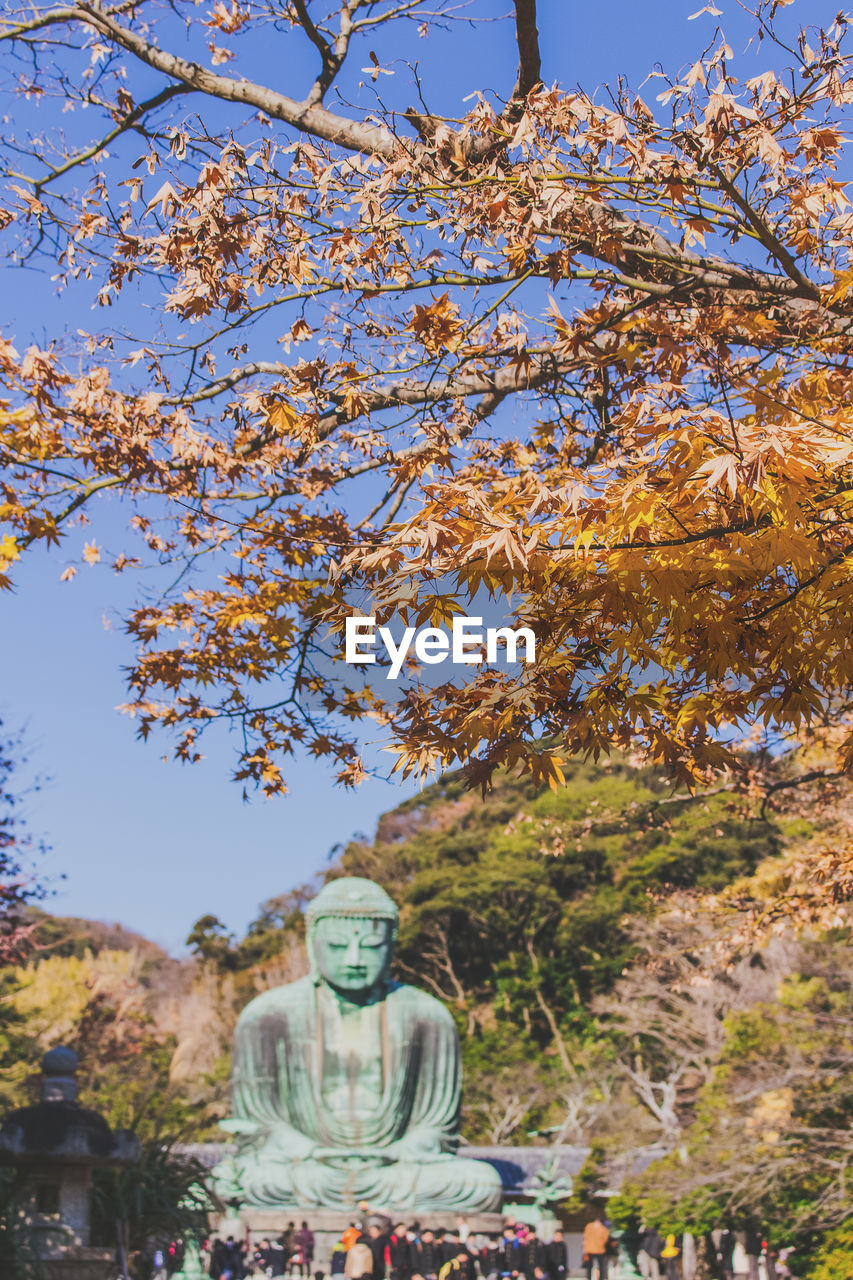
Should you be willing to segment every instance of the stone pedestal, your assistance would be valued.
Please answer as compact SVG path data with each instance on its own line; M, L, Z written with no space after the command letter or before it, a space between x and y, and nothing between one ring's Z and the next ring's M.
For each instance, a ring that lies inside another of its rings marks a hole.
M77 1244L86 1247L90 1246L90 1216L92 1171L90 1166L69 1164L58 1170L59 1178L59 1215L64 1227L72 1232Z
M541 1240L548 1244L553 1238L555 1230L561 1229L561 1223L549 1208L538 1209L538 1215L534 1224L536 1226L537 1234Z
M79 1247L67 1249L62 1257L41 1260L39 1274L46 1280L114 1280L118 1270L113 1251L104 1249Z
M328 1275L332 1248L348 1227L373 1213L391 1217L392 1222L419 1223L422 1228L451 1230L455 1227L459 1216L452 1212L439 1213L414 1209L387 1214L379 1207L372 1206L369 1212L318 1209L314 1207L277 1209L245 1207L237 1214L211 1216L211 1231L222 1238L232 1235L237 1239L247 1239L254 1248L265 1237L274 1242L292 1221L298 1229L305 1220L315 1236L315 1255L311 1270L323 1270ZM500 1213L464 1214L471 1233L499 1234L504 1223Z

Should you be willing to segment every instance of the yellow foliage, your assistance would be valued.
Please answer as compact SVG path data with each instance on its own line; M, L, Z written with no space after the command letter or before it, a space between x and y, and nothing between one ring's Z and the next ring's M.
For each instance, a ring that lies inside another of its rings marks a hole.
M101 950L96 955L87 949L81 957L48 957L17 968L17 989L11 998L14 1008L27 1019L28 1028L45 1049L72 1037L86 1008L94 997L105 996L117 1007L120 1015L131 1015L142 1010L145 995L138 981L142 963L137 953L129 950Z
M751 1113L746 1119L745 1126L748 1132L758 1135L767 1145L775 1145L778 1141L781 1133L790 1121L793 1114L794 1104L794 1092L792 1088L784 1086L774 1089L768 1090L761 1094Z

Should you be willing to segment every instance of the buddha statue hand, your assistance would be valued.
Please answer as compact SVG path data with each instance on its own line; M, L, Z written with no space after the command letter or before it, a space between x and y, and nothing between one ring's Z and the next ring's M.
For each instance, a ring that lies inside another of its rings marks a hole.
M393 1163L396 1157L390 1153L372 1148L333 1148L315 1147L311 1153L311 1158L332 1167L345 1169L365 1165L381 1165Z
M282 1122L266 1128L254 1122L240 1119L220 1122L220 1127L234 1134L237 1138L238 1150L247 1149L256 1150L261 1149L267 1156L277 1159L299 1160L313 1156L316 1146L314 1141L292 1126Z
M442 1138L438 1132L429 1128L421 1128L410 1131L403 1137L392 1143L384 1150L389 1162L410 1162L427 1163L445 1159L447 1154L442 1150Z

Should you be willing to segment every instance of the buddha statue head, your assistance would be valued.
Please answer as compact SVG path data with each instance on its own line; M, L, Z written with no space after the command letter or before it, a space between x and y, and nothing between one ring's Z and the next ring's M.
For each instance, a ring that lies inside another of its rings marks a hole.
M386 892L374 882L358 877L346 877L329 881L306 909L308 950L311 969L315 982L325 982L345 999L358 1000L387 985L399 918L397 908Z

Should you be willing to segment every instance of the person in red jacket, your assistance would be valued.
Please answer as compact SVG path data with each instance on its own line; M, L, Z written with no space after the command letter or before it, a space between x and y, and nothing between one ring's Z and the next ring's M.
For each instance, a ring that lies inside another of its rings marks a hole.
M386 1274L389 1280L411 1280L411 1252L407 1229L404 1223L397 1223L388 1239L386 1250Z

